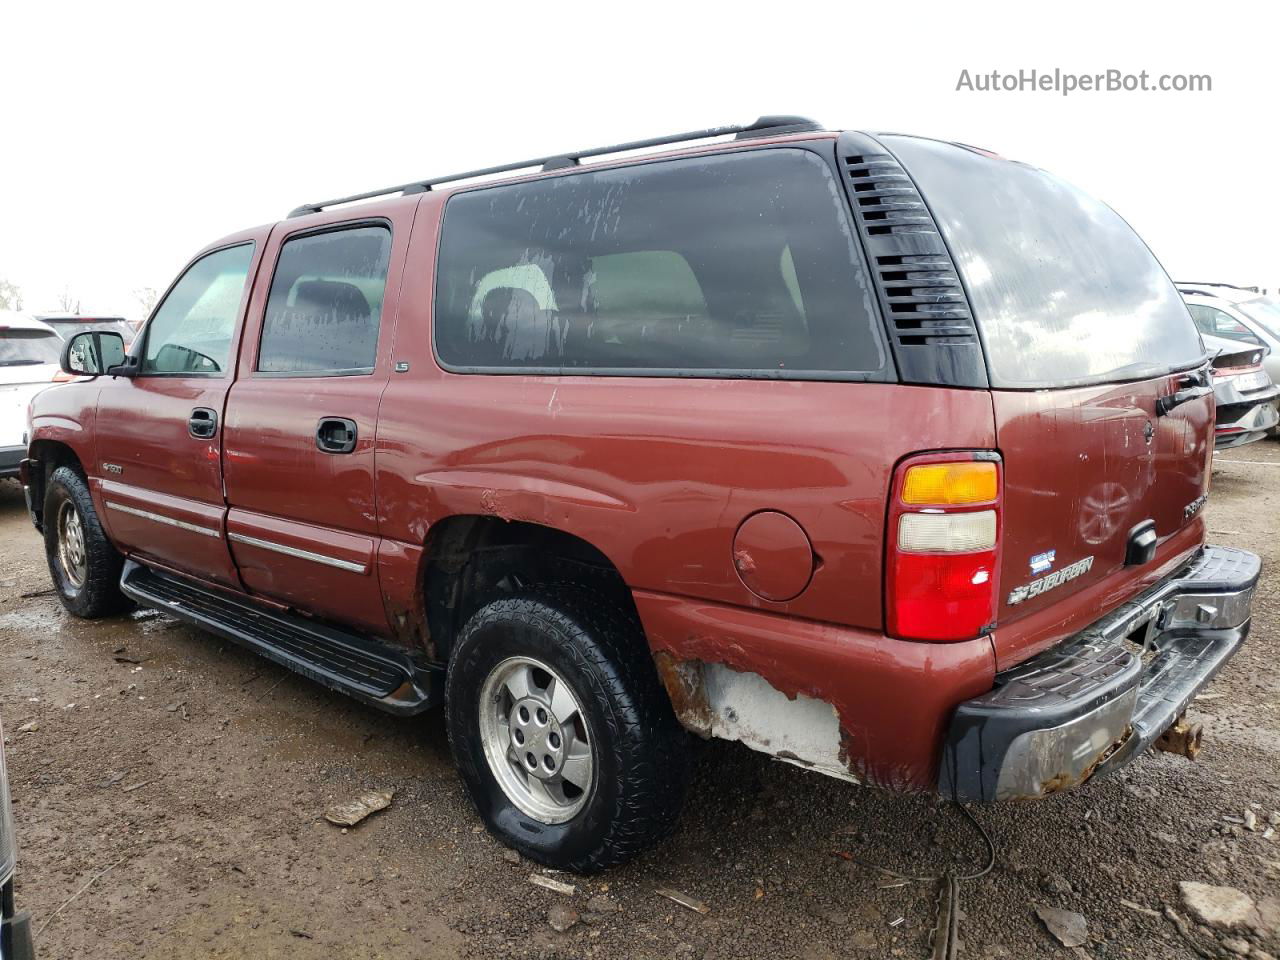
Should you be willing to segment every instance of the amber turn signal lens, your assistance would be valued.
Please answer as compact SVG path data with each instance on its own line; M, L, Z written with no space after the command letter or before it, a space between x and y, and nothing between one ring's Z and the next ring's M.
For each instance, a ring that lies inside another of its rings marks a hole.
M998 493L997 467L993 462L960 461L947 463L910 466L906 473L902 493L902 501L907 504L940 506L985 503L995 501Z

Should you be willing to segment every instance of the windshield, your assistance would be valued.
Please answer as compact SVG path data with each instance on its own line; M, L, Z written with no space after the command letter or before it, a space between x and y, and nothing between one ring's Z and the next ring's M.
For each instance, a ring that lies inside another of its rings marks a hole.
M91 331L103 331L119 333L128 342L133 339L135 332L133 327L126 321L122 319L77 319L75 320L47 320L58 332L63 339L68 339L77 333Z
M55 364L59 362L62 342L59 337L49 331L22 329L0 330L0 367L26 365Z
M1236 304L1236 308L1244 313L1258 324L1273 338L1280 339L1280 304L1267 297L1262 297Z
M1109 207L1045 171L950 144L904 136L884 136L884 143L896 152L928 202L960 270L984 342L993 386L1024 389L1096 382L1144 379L1194 364L1202 356L1199 335L1178 292L1154 256L1124 220Z

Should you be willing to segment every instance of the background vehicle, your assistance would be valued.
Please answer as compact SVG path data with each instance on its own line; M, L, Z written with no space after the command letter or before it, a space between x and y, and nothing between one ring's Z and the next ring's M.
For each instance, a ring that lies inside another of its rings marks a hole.
M1221 449L1244 445L1263 439L1280 423L1277 401L1280 391L1264 367L1269 351L1266 346L1244 343L1240 340L1202 334L1202 338L1209 353L1214 355L1212 372L1216 404L1215 447Z
M1266 347L1263 365L1272 381L1280 384L1280 303L1271 297L1260 295L1253 291L1218 283L1179 283L1178 287L1186 302L1198 329L1205 335Z
M61 601L79 617L105 616L135 602L166 610L390 712L409 714L443 702L460 776L491 831L538 861L585 872L623 861L670 830L681 802L686 758L681 729L739 741L793 764L855 782L977 801L1041 797L1119 768L1175 726L1194 694L1246 638L1258 558L1205 544L1203 519L1213 435L1209 362L1182 300L1158 263L1119 215L1044 171L972 148L909 136L827 132L803 118L785 117L488 168L512 180L451 186L478 173L435 178L297 208L286 221L238 232L201 251L165 295L129 354L112 332L76 335L68 350L68 371L95 377L38 396L23 483Z
M10 796L5 758L3 730L0 726L0 960L32 960L35 954L32 946L29 914L16 912L13 887L16 862L16 843L14 835Z
M62 375L58 364L63 342L49 326L22 314L0 310L0 478L17 476L20 460L27 454L25 439L28 403L32 397Z
M66 313L35 314L35 318L50 325L62 339L66 340L76 333L90 331L112 331L118 333L129 343L136 334L136 327L125 318L120 316L100 316Z

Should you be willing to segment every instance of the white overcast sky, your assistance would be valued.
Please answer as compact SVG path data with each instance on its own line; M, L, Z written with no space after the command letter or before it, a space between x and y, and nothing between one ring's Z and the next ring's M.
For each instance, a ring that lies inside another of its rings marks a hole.
M133 288L164 287L195 250L226 232L280 218L300 202L537 155L786 113L806 113L830 127L910 132L967 142L1053 170L1107 201L1132 223L1176 278L1280 286L1280 195L1275 131L1280 114L1280 5L1265 3L1009 3L663 2L387 4L372 0L336 3L52 4L15 0L5 6L0 47L0 276L22 286L28 311L52 308L64 287L78 295L83 309L138 314ZM957 93L959 72L1022 69L1210 74L1209 93Z

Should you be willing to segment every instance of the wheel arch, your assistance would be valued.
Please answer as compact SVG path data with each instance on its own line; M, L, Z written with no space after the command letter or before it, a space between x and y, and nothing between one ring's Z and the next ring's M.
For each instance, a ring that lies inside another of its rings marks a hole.
M425 541L421 570L421 593L429 650L434 659L447 660L455 639L467 619L486 602L519 587L542 582L573 582L585 584L614 600L630 616L640 623L631 591L617 565L599 547L568 531L534 522L506 520L494 515L452 515L433 524Z
M49 480L56 469L63 466L70 466L84 476L88 474L78 453L70 444L63 441L45 438L38 438L30 442L28 449L28 458L37 464L36 468L29 471L28 480L31 496L30 500L37 529L43 531L43 515L45 494Z

